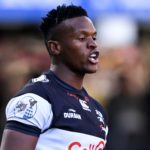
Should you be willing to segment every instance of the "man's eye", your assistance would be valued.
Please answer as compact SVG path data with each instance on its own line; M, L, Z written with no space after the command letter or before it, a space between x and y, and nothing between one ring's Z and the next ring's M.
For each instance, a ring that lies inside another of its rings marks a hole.
M83 37L79 37L80 42L81 41L83 41L87 38Z

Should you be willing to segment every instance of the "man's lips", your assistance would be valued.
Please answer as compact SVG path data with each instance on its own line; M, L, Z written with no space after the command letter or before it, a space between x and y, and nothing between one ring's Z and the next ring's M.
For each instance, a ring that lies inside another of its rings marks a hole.
M89 62L93 64L97 64L99 61L99 51L95 51L91 52L88 58Z

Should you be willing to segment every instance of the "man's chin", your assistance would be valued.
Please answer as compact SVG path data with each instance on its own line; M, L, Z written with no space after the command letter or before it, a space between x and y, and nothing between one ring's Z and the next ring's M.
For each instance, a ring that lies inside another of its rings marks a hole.
M98 72L97 71L97 69L93 70L89 70L85 73L90 74Z
M98 68L99 67L94 67L96 68L93 67L89 68L85 68L77 72L82 75L88 74L92 74L97 72Z

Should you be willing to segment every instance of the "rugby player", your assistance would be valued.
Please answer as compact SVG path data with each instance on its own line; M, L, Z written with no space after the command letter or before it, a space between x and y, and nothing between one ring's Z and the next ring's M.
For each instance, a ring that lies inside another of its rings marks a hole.
M108 130L107 123L107 116L103 107L94 99L88 94L83 85L84 75L94 73L98 70L99 56L99 49L96 40L96 30L85 9L80 6L76 6L71 4L72 5L62 5L48 12L48 13L43 19L40 27L43 34L44 39L51 61L51 65L49 70L38 77L30 80L8 103L6 109L6 116L7 122L4 131L1 144L1 150L76 150L103 150L106 143Z

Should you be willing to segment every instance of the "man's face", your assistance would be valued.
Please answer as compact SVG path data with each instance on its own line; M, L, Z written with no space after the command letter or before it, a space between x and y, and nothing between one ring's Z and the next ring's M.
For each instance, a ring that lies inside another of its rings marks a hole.
M97 48L96 37L96 30L93 24L89 18L84 16L81 17L78 17L66 20L62 23L62 30L60 34L60 40L59 40L62 50L60 55L61 63L63 63L63 66L67 67L67 68L76 73L82 74L89 73L95 73L98 67L98 60L99 52Z

